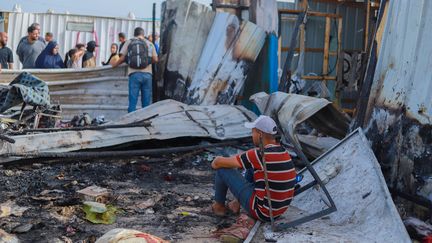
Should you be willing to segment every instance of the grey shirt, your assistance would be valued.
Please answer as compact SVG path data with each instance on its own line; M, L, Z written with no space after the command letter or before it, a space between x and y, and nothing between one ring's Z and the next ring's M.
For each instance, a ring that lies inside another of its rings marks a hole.
M16 52L19 58L19 59L23 66L23 69L28 69L35 68L35 62L40 53L45 49L45 44L42 42L38 40L32 43L29 42L28 39L26 39L19 43Z

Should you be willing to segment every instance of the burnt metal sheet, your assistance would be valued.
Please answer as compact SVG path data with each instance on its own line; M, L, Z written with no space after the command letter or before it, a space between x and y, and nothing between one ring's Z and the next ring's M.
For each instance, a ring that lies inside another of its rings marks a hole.
M285 133L290 134L294 139L299 139L295 135L297 125L307 120L313 127L327 135L340 139L344 138L348 131L349 119L332 106L330 102L325 99L293 94L289 94L281 92L276 92L269 95L263 92L251 96L251 100L256 104L261 113L276 118L280 124ZM300 142L297 140L297 145Z
M278 8L276 0L250 0L249 16L249 20L254 23L263 28L267 33L271 33L278 34L279 23L278 18Z
M36 133L32 134L11 136L16 142L12 144L4 141L0 141L0 154L15 154L49 152L66 152L87 149L103 148L133 142L155 139L161 140L182 137L190 137L211 138L219 140L223 140L250 137L252 131L244 127L244 123L256 119L256 115L250 111L241 106L222 105L212 106L191 106L172 100L165 100L153 104L144 108L120 117L116 122L107 123L106 125L125 124L134 124L141 121L151 122L151 125L147 127L136 127L99 130L67 131L63 131L47 133ZM17 158L0 158L0 163L16 159Z
M429 1L408 1L396 0L389 3L386 23L382 37L382 41L372 85L366 117L366 134L371 141L376 154L383 167L389 185L404 191L416 191L418 185L422 186L422 182L414 178L427 178L431 176L432 166L432 91L432 71L431 67L432 61L430 40L432 39L432 6Z
M165 96L179 100L183 100L186 92L186 87L189 86L194 74L196 67L205 44L216 13L206 6L190 0L169 0L162 3L161 43L161 47L159 59L159 75L158 87L163 88Z
M394 110L399 110L405 106L407 116L416 120L422 124L432 124L432 71L431 67L432 59L431 55L432 49L430 42L432 38L432 16L432 7L429 3L422 1L404 2L406 1L392 1L389 6L387 24L383 34L382 47L379 55L371 93L370 106L379 106Z
M207 105L214 104L233 104L242 88L248 72L253 63L256 59L264 44L266 35L263 29L250 22L246 21L240 22L236 16L226 13L218 12L215 18L206 43L203 50L193 79L187 93L186 103Z
M233 104L241 90L251 65L256 59L264 44L266 34L264 30L251 22L239 20L237 16L228 13L212 11L204 5L188 0L175 1L169 0L164 3L162 13L161 60L159 66L159 88L163 88L166 97L190 104L208 105L213 104Z
M278 242L411 242L408 234L393 202L377 161L362 130L358 129L349 135L334 147L311 163L324 183L336 205L337 210L325 217L306 223L286 232L272 233L268 224L264 226L265 238L274 240ZM278 223L291 221L304 215L321 210L327 206L320 188L312 188L294 197L290 207L282 217L278 219ZM305 170L303 179L300 183L301 187L306 185L314 179L309 172Z

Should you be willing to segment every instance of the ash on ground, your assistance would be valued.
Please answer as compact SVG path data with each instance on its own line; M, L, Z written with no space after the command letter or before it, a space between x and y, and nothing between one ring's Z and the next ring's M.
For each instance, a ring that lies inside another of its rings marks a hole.
M10 214L0 218L0 228L17 236L23 242L93 242L110 229L119 228L128 228L143 231L174 242L216 242L211 233L219 227L227 227L235 221L235 216L231 215L223 218L215 217L207 208L212 204L214 171L209 167L214 154L205 152L179 160L172 156L156 160L147 158L125 160L73 161L56 161L43 164L47 161L18 166L3 166L0 170L0 204L8 201L19 207L28 208L20 215ZM109 189L112 193L107 204L118 208L117 219L113 225L94 224L86 220L82 208L83 204L76 192L93 185Z

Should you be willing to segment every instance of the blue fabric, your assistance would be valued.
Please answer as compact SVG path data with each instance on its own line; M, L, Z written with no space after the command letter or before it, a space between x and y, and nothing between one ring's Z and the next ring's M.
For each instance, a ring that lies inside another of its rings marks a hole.
M251 211L249 203L254 191L253 169L246 170L245 178L242 176L239 170L235 169L222 169L224 168L216 170L215 183L215 201L222 204L225 204L227 192L228 188L231 192L240 203L240 204L251 216Z
M64 63L60 55L59 54L53 55L53 51L56 46L57 46L57 42L55 41L51 41L41 53L37 58L35 64L36 68L43 68L41 69L50 68L54 69L57 68L65 68Z
M154 43L155 49L157 54L159 55L159 49L160 51L159 44L160 43Z
M142 108L146 107L146 106L150 105L152 97L152 74L144 72L135 72L129 75L129 103L128 112L132 112L136 110L136 106L138 101L138 97L141 90L141 96Z

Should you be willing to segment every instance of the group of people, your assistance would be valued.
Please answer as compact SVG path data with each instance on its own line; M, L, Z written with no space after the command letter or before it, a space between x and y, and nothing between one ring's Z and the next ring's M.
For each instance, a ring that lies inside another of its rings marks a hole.
M37 68L46 69L69 68L79 69L80 68L89 68L97 66L95 52L98 46L95 41L90 41L86 44L79 43L65 54L64 60L59 52L59 45L54 39L53 33L47 32L44 39L40 34L41 30L39 23L34 23L27 28L27 35L21 38L17 47L16 53L22 65L23 69L32 69ZM13 69L13 51L7 46L8 36L6 32L0 32L0 69ZM125 33L118 33L118 39L120 44L114 43L111 45L109 57L106 61L101 63L103 65L115 65L120 58L122 49L127 41ZM157 54L159 50L159 46L158 41L159 37L156 33L155 49ZM151 40L151 35L144 39Z

